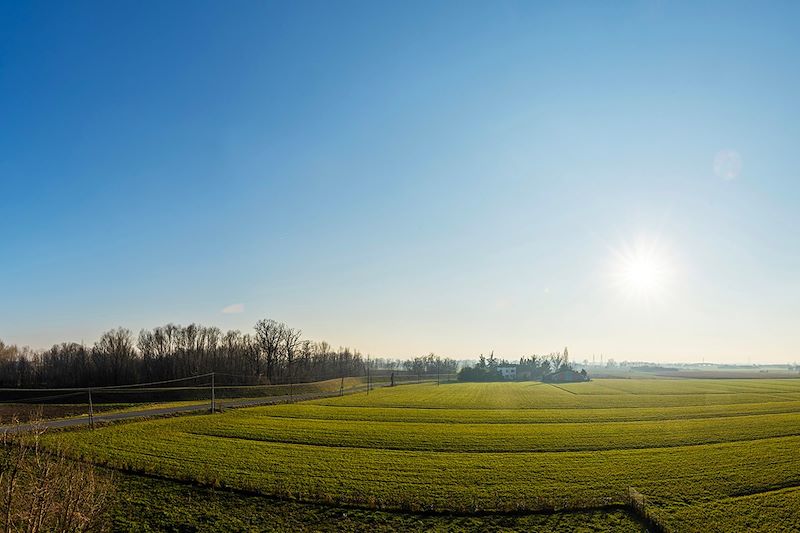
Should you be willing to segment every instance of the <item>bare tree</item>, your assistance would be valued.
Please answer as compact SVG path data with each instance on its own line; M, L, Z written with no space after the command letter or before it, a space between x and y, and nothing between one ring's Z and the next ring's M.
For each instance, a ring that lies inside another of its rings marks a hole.
M255 336L232 330L224 334L217 328L193 324L185 326L170 324L152 329L141 329L135 343L129 331L121 328L106 332L91 348L75 343L61 343L41 353L0 343L0 387L98 387L183 378L217 372L218 384L263 383L262 377L266 374L266 381L273 383L295 383L363 374L363 358L358 352L347 348L332 349L328 343L302 340L300 331L273 320L260 320L255 327Z
M283 345L287 367L287 372L290 388L290 396L292 395L293 377L293 364L298 346L300 345L300 340L302 333L300 330L287 327L284 327L282 331L283 335Z
M261 320L255 325L256 337L264 357L266 376L269 381L273 382L275 378L275 370L277 366L280 349L286 326L273 320ZM256 372L260 375L260 369L257 362Z
M92 351L92 358L95 365L102 371L112 384L121 384L135 382L137 378L135 364L137 354L134 349L130 330L119 328L104 333L94 347Z

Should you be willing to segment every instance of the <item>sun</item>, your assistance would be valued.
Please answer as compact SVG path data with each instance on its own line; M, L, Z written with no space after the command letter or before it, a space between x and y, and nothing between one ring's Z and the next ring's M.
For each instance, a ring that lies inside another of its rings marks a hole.
M640 292L650 292L659 289L664 277L663 267L652 257L648 255L637 254L626 259L622 267L623 269L622 274L626 283L630 288Z
M633 245L626 245L620 250L615 252L616 259L613 270L615 284L630 298L653 300L667 293L673 272L673 267L669 255L663 247L655 240L640 239Z

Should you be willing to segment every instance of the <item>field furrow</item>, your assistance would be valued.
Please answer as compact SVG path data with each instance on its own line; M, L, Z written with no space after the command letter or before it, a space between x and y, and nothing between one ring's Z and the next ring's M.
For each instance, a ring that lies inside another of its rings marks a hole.
M677 530L693 530L706 512L720 525L765 527L776 525L767 518L755 523L746 510L767 504L781 507L774 517L797 521L796 486L800 485L800 389L794 380L754 384L725 381L650 380L659 385L628 380L598 380L587 384L586 394L574 383L571 392L543 384L494 384L410 385L303 403L243 409L222 414L156 420L49 436L50 441L70 448L76 456L116 468L310 502L340 503L374 508L460 512L589 508L623 502L630 486L645 495L652 512ZM743 505L743 518L725 518L738 505Z

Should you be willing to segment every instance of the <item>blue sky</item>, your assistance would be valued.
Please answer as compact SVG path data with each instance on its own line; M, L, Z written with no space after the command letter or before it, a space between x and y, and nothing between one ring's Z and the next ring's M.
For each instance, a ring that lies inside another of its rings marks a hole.
M93 2L0 4L0 327L0 339L41 348L62 340L94 341L104 329L194 322L249 330L258 318L271 317L301 328L308 337L360 348L375 355L405 357L430 352L461 358L491 351L509 358L568 347L572 356L646 360L791 361L798 359L800 304L800 164L796 148L800 135L798 8L789 3L679 2L554 3L460 2ZM647 254L646 285L629 268Z

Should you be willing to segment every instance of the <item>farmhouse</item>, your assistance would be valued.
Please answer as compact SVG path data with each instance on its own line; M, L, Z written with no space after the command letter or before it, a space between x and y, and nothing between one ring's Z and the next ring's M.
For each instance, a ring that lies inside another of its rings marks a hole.
M517 366L498 366L497 371L504 379L509 380L515 380L517 376Z
M584 372L577 372L573 370L563 370L545 376L542 378L543 382L552 383L557 383L578 382L589 381L588 375Z

